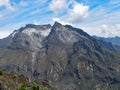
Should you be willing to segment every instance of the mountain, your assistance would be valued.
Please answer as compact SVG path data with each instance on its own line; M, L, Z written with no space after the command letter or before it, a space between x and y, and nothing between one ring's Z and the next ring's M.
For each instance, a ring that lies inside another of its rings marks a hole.
M81 29L75 28L69 25L63 25L57 22L54 22L56 23L52 26L48 24L46 25L37 25L29 24L24 27L20 28L19 30L15 31L7 37L1 40L0 41L0 68L4 70L6 72L16 72L22 74L26 77L28 77L31 81L35 81L38 83L40 83L47 80L49 82L46 82L56 90L119 90L120 88L120 47L104 41L102 40L98 40L89 35Z
M107 37L109 38L99 37L93 36L94 38L102 40L107 42L111 42L112 44L120 46L120 37Z

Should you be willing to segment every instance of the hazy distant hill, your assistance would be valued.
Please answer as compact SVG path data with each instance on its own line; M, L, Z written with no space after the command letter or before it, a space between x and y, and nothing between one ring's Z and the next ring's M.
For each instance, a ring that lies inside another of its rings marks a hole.
M98 39L108 42L110 42L115 45L119 45L120 47L120 37L108 37L110 38L99 37L93 36L97 39Z

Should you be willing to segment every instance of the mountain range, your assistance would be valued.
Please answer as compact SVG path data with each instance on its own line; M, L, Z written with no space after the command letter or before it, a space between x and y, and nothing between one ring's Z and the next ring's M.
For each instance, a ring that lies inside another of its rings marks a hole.
M52 27L50 24L43 25L39 25L29 24L24 27L23 27L18 30L16 30L7 37L5 38L0 40L0 68L4 70L6 72L16 72L21 74L28 78L32 81L36 81L37 83L41 83L42 81L47 80L49 84L49 85L53 87L54 88L49 90L119 90L120 88L120 47L113 44L109 42L107 42L103 40L97 39L91 36L85 32L81 29L76 28L69 25L63 25L57 22L56 21Z
M116 36L117 37L110 37L106 38L102 37L93 36L94 38L108 42L111 42L112 44L120 46L120 37Z

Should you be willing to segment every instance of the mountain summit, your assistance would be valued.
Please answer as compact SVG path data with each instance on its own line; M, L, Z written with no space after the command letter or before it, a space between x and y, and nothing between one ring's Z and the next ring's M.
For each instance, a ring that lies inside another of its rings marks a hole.
M63 25L57 22L54 22L56 23L52 26L48 24L46 25L37 25L29 24L15 31L7 37L1 40L0 41L0 67L7 72L11 72L10 71L19 73L24 75L30 79L35 81L38 83L40 83L45 80L53 87L58 90L119 90L120 80L120 47L117 46L117 47L111 44L101 40L98 40L92 37L82 30L77 28L75 28L69 25Z

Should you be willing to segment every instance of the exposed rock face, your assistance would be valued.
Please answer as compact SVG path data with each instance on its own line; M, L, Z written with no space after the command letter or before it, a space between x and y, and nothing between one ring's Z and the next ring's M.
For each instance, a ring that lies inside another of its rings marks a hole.
M120 51L120 47L117 47L109 43L105 42L101 40L97 40L92 37L85 32L80 29L78 29L68 25L61 25L60 23L56 22L53 26L47 25L27 25L26 27L22 28L19 30L14 32L8 37L2 40L0 40L0 48L1 46L0 53L0 67L6 70L7 71L15 71L19 73L23 74L29 77L30 78L34 78L37 82L41 82L43 80L48 80L51 85L55 87L59 90L119 90L120 80L120 55L119 57Z
M26 25L26 27L22 28L18 31L18 34L17 32L10 35L11 39L12 37L12 42L10 44L10 48L12 46L14 48L25 48L26 49L27 48L34 51L34 50L38 50L39 48L43 47L42 44L43 40L49 35L51 27L50 25L42 25L44 26L40 25L35 26L37 25Z

